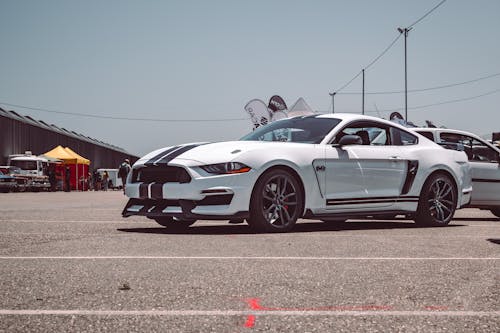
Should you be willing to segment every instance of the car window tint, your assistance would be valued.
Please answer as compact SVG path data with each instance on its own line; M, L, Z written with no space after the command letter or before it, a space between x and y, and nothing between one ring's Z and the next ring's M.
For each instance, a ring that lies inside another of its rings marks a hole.
M392 127L391 128L391 133L392 141L393 145L402 145L404 146L409 145L413 145L418 143L418 138L414 135L398 128Z
M476 139L466 135L453 133L440 133L440 140L444 143L454 143L462 145L470 161L481 162L497 162L498 153L493 149L484 143Z
M356 135L360 136L363 145L375 145L373 146L389 145L390 141L388 133L388 129L383 124L379 125L375 123L362 122L360 123L356 123L347 126L338 133L334 139L332 143L338 143L343 136L348 135Z
M483 162L492 162L497 163L498 159L497 161L498 154L495 150L488 146L484 143L478 140L474 139L472 139L472 161Z
M432 132L424 131L418 131L418 133L422 135L432 141L434 141L434 137Z
M253 132L240 139L244 141L279 141L288 142L309 143L316 144L321 142L327 134L329 134L335 126L339 124L341 120L336 118L322 118L314 116L309 117L301 117L279 120L258 128Z

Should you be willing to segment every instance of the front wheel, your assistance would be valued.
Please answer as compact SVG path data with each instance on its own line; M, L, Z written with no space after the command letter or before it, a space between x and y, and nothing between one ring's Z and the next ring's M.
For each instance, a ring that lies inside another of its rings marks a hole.
M249 225L258 232L286 232L291 230L302 213L304 200L299 181L288 171L280 169L274 169L261 176L255 186L252 195L250 205L250 217L248 221Z
M415 217L415 221L418 225L427 226L445 226L450 222L454 214L457 204L457 190L454 181L447 175L442 173L438 173L430 176L425 182L420 195L417 211Z
M175 218L170 216L166 216L162 217L157 217L153 219L159 224L169 229L170 230L185 230L191 225L196 222L196 220L186 219Z

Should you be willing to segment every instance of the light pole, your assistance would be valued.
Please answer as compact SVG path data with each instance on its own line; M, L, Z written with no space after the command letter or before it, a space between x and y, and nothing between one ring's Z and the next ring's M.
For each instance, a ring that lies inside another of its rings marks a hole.
M365 109L364 111L365 105L365 69L362 69L362 115L366 114L365 113Z
M336 93L337 92L332 92L334 93L329 93L329 94L332 98L332 115L334 112L334 100Z
M405 121L408 121L407 101L407 39L409 31L413 28L409 27L411 28L398 28L399 33L404 33L404 38L405 36L404 43L404 49L405 67Z

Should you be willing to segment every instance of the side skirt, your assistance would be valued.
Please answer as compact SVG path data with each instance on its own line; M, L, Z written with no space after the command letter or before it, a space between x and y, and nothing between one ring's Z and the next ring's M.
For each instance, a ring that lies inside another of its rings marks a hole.
M389 215L402 215L411 216L415 213L414 211L398 210L375 211L369 212L371 211L357 212L345 212L322 214L314 214L308 209L305 215L301 218L308 219L312 219L335 218L343 218L347 219L352 218L370 218L383 217Z

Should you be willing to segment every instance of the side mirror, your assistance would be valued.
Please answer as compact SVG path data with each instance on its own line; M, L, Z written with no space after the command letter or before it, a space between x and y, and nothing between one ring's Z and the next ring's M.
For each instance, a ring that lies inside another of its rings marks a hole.
M353 145L362 145L363 143L363 142L360 136L356 135L346 135L342 137L336 146L340 146Z

